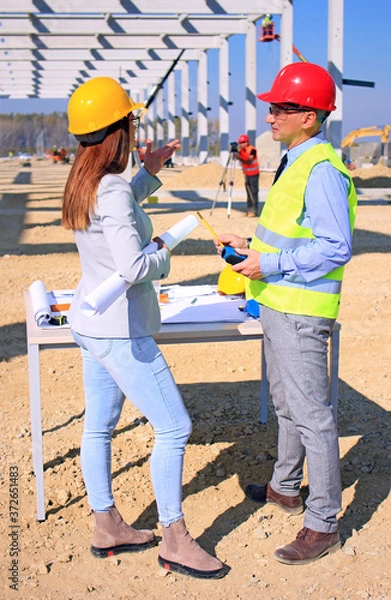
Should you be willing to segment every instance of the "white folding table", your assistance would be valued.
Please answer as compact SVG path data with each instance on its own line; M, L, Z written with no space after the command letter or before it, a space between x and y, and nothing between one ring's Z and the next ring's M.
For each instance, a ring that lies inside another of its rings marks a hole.
M42 424L40 374L40 350L47 349L63 349L77 347L74 341L69 328L58 327L54 326L49 329L39 328L34 320L30 292L25 292L28 362L30 401L31 429L34 473L36 478L36 494L37 520L42 521L46 519L45 510L43 463ZM170 344L225 342L238 342L259 339L261 343L261 364L260 423L267 423L268 399L268 383L265 375L266 371L263 340L263 333L259 320L250 319L240 323L215 322L209 323L192 323L164 324L154 338L159 345ZM339 347L340 323L335 323L330 342L330 399L335 411L337 406L338 384Z

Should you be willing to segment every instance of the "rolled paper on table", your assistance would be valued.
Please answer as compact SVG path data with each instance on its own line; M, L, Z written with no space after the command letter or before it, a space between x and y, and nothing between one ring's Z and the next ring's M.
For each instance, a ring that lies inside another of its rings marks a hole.
M48 322L52 315L49 301L44 283L39 280L37 280L31 284L29 289L32 303L34 320L38 326L40 326L45 323Z
M94 290L86 296L81 306L83 313L87 316L93 316L97 314L102 314L131 286L126 282L119 272L115 272ZM198 224L198 219L192 215L188 215L160 236L170 251L176 247ZM152 242L143 249L144 254L149 254L158 251L158 243Z

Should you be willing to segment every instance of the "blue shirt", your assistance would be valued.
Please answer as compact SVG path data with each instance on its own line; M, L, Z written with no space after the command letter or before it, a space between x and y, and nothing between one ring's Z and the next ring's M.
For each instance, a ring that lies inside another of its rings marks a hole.
M343 174L332 166L327 160L315 166L308 179L304 200L304 206L301 224L311 229L316 238L309 240L307 245L291 250L281 250L277 253L261 253L260 264L263 276L282 274L284 279L291 281L309 282L327 274L336 268L345 264L350 260L352 253L352 236L349 219L348 193L349 181ZM288 151L288 158L286 169L305 151L317 144L327 142L320 131L317 135Z

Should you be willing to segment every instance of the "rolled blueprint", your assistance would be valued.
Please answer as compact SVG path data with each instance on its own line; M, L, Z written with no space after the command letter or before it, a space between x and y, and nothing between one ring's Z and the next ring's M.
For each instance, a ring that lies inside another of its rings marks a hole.
M188 215L160 236L170 251L174 249L183 239L193 231L198 224L198 219L193 215Z
M42 326L43 324L48 322L52 315L50 303L44 283L40 280L36 280L29 288L31 299L33 311L33 316L35 321L38 326Z
M129 286L125 279L121 276L119 272L115 272L92 292L88 294L81 305L81 309L86 316L93 316L96 314L103 314L121 295L125 293Z
M131 286L124 279L118 271L117 271L90 293L85 298L81 306L83 313L87 316L93 316L97 314L102 314ZM178 245L198 224L198 219L192 215L188 215L160 236L170 251ZM149 254L158 251L158 243L152 242L143 249L144 253Z
M164 233L159 236L161 238L171 252L187 235L193 231L198 224L198 219L192 215L188 215ZM158 251L158 246L157 242L152 242L143 249L144 254L149 254Z

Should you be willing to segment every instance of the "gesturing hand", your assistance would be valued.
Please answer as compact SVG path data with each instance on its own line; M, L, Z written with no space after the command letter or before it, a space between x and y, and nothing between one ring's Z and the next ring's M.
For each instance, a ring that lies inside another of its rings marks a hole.
M146 140L146 150L144 160L144 166L148 173L153 176L157 174L163 166L166 161L172 156L176 149L180 148L180 144L178 139L177 139L159 148L152 152L152 144L151 140Z

